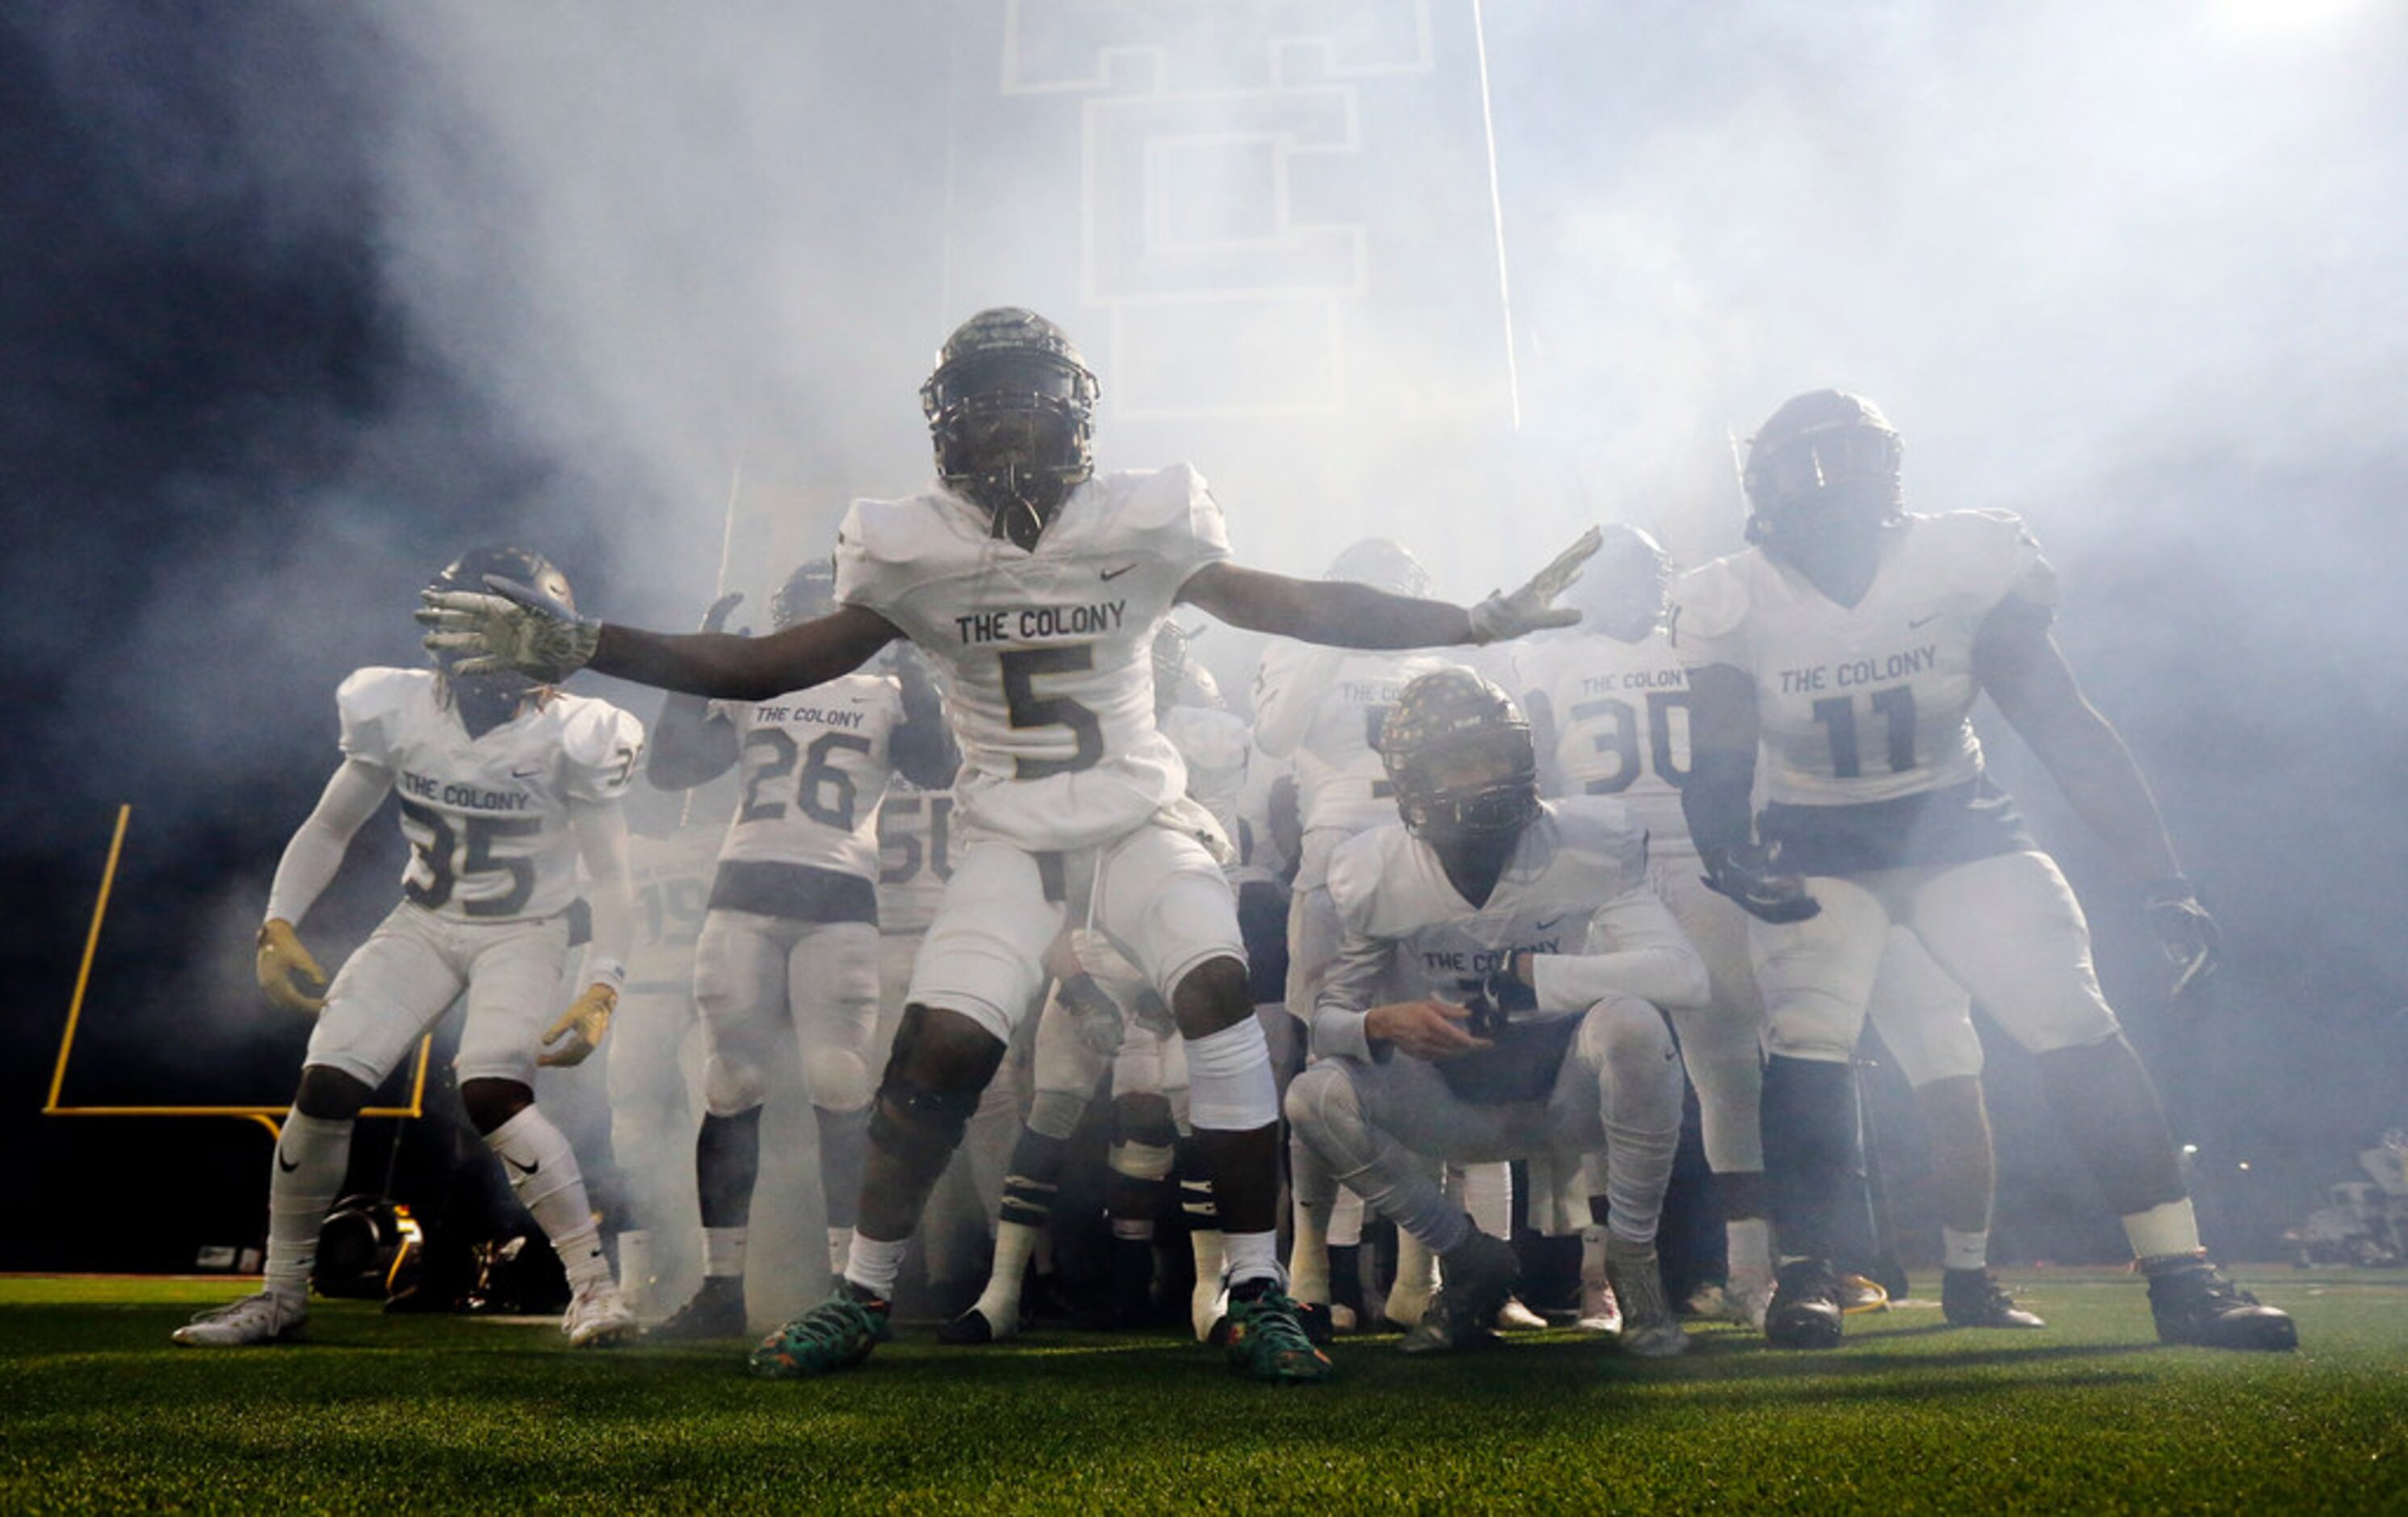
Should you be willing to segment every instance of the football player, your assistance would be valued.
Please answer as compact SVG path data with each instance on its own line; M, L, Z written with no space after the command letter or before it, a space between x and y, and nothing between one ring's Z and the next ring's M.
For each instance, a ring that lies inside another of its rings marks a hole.
M1648 831L1651 882L1706 961L1713 994L1703 1005L1672 1009L1685 1067L1698 1094L1704 1150L1726 1221L1727 1277L1713 1308L1760 1330L1772 1291L1771 1243L1766 1215L1760 1124L1763 1010L1747 948L1746 913L1705 884L1681 806L1681 789L1691 774L1689 701L1683 661L1665 627L1673 571L1670 556L1641 528L1615 523L1573 596L1585 614L1581 628L1516 644L1514 665L1536 735L1544 793L1618 796ZM1870 1004L1870 1019L1920 1098L1931 1133L1947 1262L1942 1295L1948 1320L1961 1325L2039 1326L2039 1318L2015 1307L1986 1271L1986 1242L1994 1165L1979 1078L1983 1057L1965 992L1934 965L1911 932L1894 932ZM1603 1228L1584 1234L1584 1322L1601 1309Z
M321 1222L346 1177L355 1115L420 1036L465 992L467 1011L454 1063L463 1106L562 1260L573 1295L562 1325L573 1347L622 1342L635 1327L610 1274L575 1152L532 1097L536 1065L578 1063L601 1045L621 987L632 916L626 829L620 805L644 742L641 723L606 701L566 694L511 671L469 672L439 654L436 669L362 668L337 693L343 761L280 858L257 940L257 980L272 1004L317 1016L297 1091L271 1163L265 1289L200 1317L173 1334L179 1344L222 1348L292 1339L303 1330ZM352 838L390 794L398 795L400 825L409 846L400 902L345 963L330 989L297 929L340 866ZM547 599L573 605L567 579L541 556L510 547L466 553L434 580L436 591L463 591L494 575L540 586ZM547 1030L544 1021L562 975L580 861L592 917L585 990Z
M2182 873L2151 794L2118 734L2085 700L2053 636L2055 574L2018 518L2000 512L1905 513L1899 435L1869 400L1828 389L1796 397L1777 410L1749 444L1743 470L1752 547L1698 570L1681 584L1676 628L1692 691L1694 765L1683 803L1709 883L1750 911L1750 947L1769 1016L1762 1110L1770 1206L1781 1261L1766 1336L1786 1347L1830 1347L1841 1336L1829 1228L1856 1130L1851 1057L1893 926L1901 927L2035 1055L2061 1128L2117 1212L2146 1274L2157 1328L2164 1342L2286 1350L2296 1343L2292 1320L2236 1288L2207 1262L2155 1091L2099 990L2083 913L2054 861L2037 847L2009 799L1988 780L1968 713L1985 692L2050 771L2075 809L2130 869L2181 986L2209 967L2217 930ZM1760 749L1767 804L1751 817Z
M862 1178L871 1091L868 1061L879 1011L878 814L893 771L924 785L942 785L955 763L936 693L917 661L900 660L896 676L853 672L812 689L752 702L712 702L679 694L666 700L646 761L647 777L662 789L683 790L741 767L738 805L727 827L695 954L695 1000L706 1035L705 1106L694 1160L704 1230L704 1279L697 1293L650 1335L670 1340L741 1336L746 1325L743 1282L752 1193L760 1164L762 1112L779 1044L793 1037L815 1123L832 1275L844 1266ZM824 615L834 607L834 565L823 558L796 568L771 601L775 630Z
M1680 1132L1684 1075L1663 1008L1706 999L1706 966L1645 879L1646 835L1622 803L1609 798L1540 799L1530 728L1508 696L1467 669L1420 675L1403 689L1384 723L1382 748L1400 819L1343 843L1330 859L1326 883L1342 929L1339 952L1317 1000L1311 1035L1318 1061L1291 1084L1285 1106L1296 1132L1335 1180L1354 1190L1443 1261L1444 1289L1402 1346L1411 1351L1455 1347L1485 1331L1519 1276L1513 1248L1448 1202L1430 1163L1544 1160L1555 1174L1576 1171L1584 1154L1602 1148L1612 1206L1606 1264L1622 1310L1621 1348L1648 1358L1683 1352L1687 1341L1665 1299L1654 1238ZM1326 1208L1334 1192L1313 1176L1299 1176L1302 1207Z
M1191 467L1095 474L1091 430L1098 383L1064 332L1032 311L1004 307L975 314L949 338L921 395L936 454L939 487L903 499L856 501L839 532L838 609L762 639L666 635L601 623L502 577L488 591L436 593L423 609L435 645L469 654L473 664L557 674L579 666L719 699L761 700L844 675L898 637L914 642L939 668L966 762L955 788L965 846L916 967L910 1004L876 1100L861 1220L838 1293L762 1346L754 1364L766 1375L815 1374L860 1364L888 1334L888 1297L920 1207L1043 978L1041 954L1076 913L1117 943L1171 1008L1186 1042L1194 1122L1210 1163L1228 1247L1233 1365L1266 1380L1326 1379L1329 1362L1303 1340L1275 1252L1278 1114L1264 1035L1254 1019L1233 901L1171 747L1152 721L1151 641L1160 620L1183 602L1246 629L1315 642L1399 648L1501 640L1577 618L1551 605L1591 547L1585 538L1519 589L1465 607L1250 571L1229 560L1221 512Z
M1421 674L1457 665L1433 653L1375 653L1282 642L1264 650L1254 686L1255 744L1268 757L1292 762L1301 845L1289 906L1286 1004L1299 1026L1310 1026L1315 999L1336 953L1339 932L1326 881L1328 859L1339 844L1369 828L1395 820L1395 807L1378 747L1379 729L1404 686ZM1297 1298L1310 1308L1328 1307L1334 1328L1354 1326L1361 1310L1357 1260L1363 1217L1363 1199L1342 1189L1326 1217L1295 1208L1290 1264ZM1329 582L1367 585L1398 595L1426 596L1431 587L1427 571L1412 552L1390 539L1369 537L1343 548L1324 572ZM1398 1274L1383 1314L1409 1328L1421 1321L1435 1285L1436 1264L1409 1235L1400 1236ZM1291 1169L1308 1171L1320 1163L1312 1149L1292 1141ZM1493 1175L1483 1216L1495 1227ZM1504 1216L1510 1219L1511 1195L1505 1190Z

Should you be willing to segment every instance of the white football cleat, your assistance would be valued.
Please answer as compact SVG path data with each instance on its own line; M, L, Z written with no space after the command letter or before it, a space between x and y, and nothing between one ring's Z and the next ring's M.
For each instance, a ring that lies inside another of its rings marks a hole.
M1517 1297L1509 1297L1497 1312L1493 1324L1496 1329L1502 1332L1541 1331L1549 1325L1545 1319L1531 1309Z
M1579 1315L1576 1324L1581 1331L1609 1336L1619 1332L1623 1324L1622 1310L1611 1282L1600 1271L1594 1276L1584 1275L1581 1282Z
M624 1300L615 1283L606 1277L577 1290L562 1320L562 1329L572 1348L612 1347L630 1341L638 1332L638 1321Z
M308 1319L307 1296L265 1290L200 1314L173 1333L173 1340L179 1345L201 1347L239 1347L299 1339Z

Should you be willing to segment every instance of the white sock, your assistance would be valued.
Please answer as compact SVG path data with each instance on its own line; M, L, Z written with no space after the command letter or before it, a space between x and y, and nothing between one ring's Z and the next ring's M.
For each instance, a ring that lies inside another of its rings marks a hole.
M1512 1238L1512 1181L1510 1163L1496 1162L1466 1165L1459 1170L1461 1204L1481 1231L1498 1238Z
M1733 1282L1743 1280L1768 1280L1773 1273L1770 1222L1763 1218L1748 1218L1727 1222L1727 1242L1728 1276Z
M486 1136L486 1144L500 1159L517 1199L532 1214L559 1256L573 1290L610 1278L577 1158L565 1136L536 1106L528 1105Z
M2143 1259L2199 1253L2201 1247L2192 1202L2186 1198L2125 1216L2121 1220L2135 1256Z
M1360 1195L1341 1186L1331 1208L1326 1241L1329 1247L1355 1247L1361 1244L1367 1206Z
M1943 1266L1951 1270L1986 1270L1986 1248L1989 1230L1961 1231L1942 1225Z
M1042 1230L1026 1222L1003 1221L998 1223L990 1277L974 1308L992 1325L1010 1332L1017 1323L1025 1274Z
M648 1229L625 1229L617 1235L617 1251L625 1301L630 1310L642 1313L652 1306L652 1272L651 1259L651 1235Z
M1325 1221L1314 1213L1320 1209L1298 1203L1293 1209L1293 1236L1289 1262L1291 1295L1300 1303L1327 1304L1330 1300L1330 1264Z
M706 1227L703 1231L703 1272L706 1278L741 1278L745 1273L749 1236L749 1226Z
M826 1229L829 1264L832 1277L840 1276L849 1261L851 1241L854 1231L851 1226L842 1227L831 1226Z
M1224 1234L1226 1279L1232 1287L1255 1279L1268 1279L1284 1285L1285 1276L1278 1261L1276 1230L1266 1230L1259 1232Z
M306 1117L295 1109L287 1113L271 1164L268 1235L265 1266L266 1290L306 1302L322 1225L346 1177L353 1121Z
M910 1239L883 1241L870 1239L856 1230L851 1239L848 1259L841 1278L867 1290L882 1300L890 1299L910 1246Z
M1605 1279L1606 1244L1608 1231L1603 1225L1592 1224L1582 1230L1582 1279L1584 1282Z

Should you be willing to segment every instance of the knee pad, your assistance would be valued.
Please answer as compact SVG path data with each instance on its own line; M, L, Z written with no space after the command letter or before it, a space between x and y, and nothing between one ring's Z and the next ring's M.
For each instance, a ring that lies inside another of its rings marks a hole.
M1198 1130L1248 1131L1272 1125L1279 1120L1280 1103L1264 1032L1248 1006L1242 1020L1204 1036L1186 1039L1190 1121Z
M1675 1053L1676 1046L1669 1021L1656 1005L1638 997L1615 994L1604 997L1593 1004L1585 1016L1578 1036L1582 1051L1592 1062L1659 1062Z
M802 1076L808 1097L813 1105L831 1111L843 1112L856 1111L867 1104L872 1093L865 1060L848 1048L824 1047L805 1049L802 1056Z
M1006 1051L1004 1043L960 1015L933 1026L928 1008L915 1004L907 1009L896 1033L892 1053L874 1103L868 1132L872 1143L915 1166L939 1166L957 1147Z
M713 1117L734 1117L761 1106L768 1089L767 1072L752 1062L713 1052L706 1062L704 1091L706 1111Z
M1283 1105L1293 1131L1314 1155L1327 1163L1331 1156L1331 1138L1334 1134L1361 1127L1362 1120L1352 1081L1339 1065L1326 1062L1308 1066L1290 1084Z
M1068 1140L1083 1117L1088 1102L1087 1097L1062 1091L1039 1091L1034 1095L1025 1125L1030 1130L1049 1138Z

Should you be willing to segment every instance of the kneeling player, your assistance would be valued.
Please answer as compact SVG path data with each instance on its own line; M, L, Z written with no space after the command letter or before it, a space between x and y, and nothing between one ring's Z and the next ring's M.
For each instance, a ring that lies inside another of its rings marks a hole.
M271 1003L320 1015L272 1164L265 1289L177 1329L176 1342L215 1348L295 1337L304 1323L320 1226L346 1175L354 1117L412 1044L465 990L467 1014L455 1062L463 1105L560 1256L573 1293L562 1328L577 1347L617 1343L636 1326L611 1279L574 1151L532 1101L536 1064L579 1062L601 1042L619 991L632 917L625 825L619 807L644 738L638 720L600 700L566 695L515 674L371 668L354 672L337 690L344 761L281 858L258 940L258 979ZM325 980L295 930L337 870L356 831L395 790L411 855L403 878L404 899L346 963L322 1001L309 992ZM517 549L482 549L461 557L435 581L440 590L480 585L487 574L508 574L568 601L567 580L541 556ZM593 918L588 988L547 1033L538 1031L562 975L577 863L582 859ZM563 1046L538 1060L538 1042Z
M1541 801L1528 725L1505 694L1466 670L1445 670L1412 680L1387 718L1382 748L1404 825L1378 828L1341 845L1330 861L1329 890L1343 928L1339 957L1316 1002L1312 1038L1320 1060L1294 1081L1285 1103L1290 1120L1337 1181L1355 1191L1441 1258L1446 1285L1404 1348L1445 1349L1484 1332L1516 1282L1514 1251L1447 1201L1432 1164L1544 1157L1568 1165L1602 1145L1612 1202L1607 1265L1623 1309L1623 1351L1655 1358L1687 1347L1664 1294L1654 1240L1680 1128L1684 1076L1662 1006L1699 1002L1708 994L1705 964L1645 882L1645 840L1621 803L1607 798ZM1335 1190L1318 1186L1299 1206L1326 1211Z

